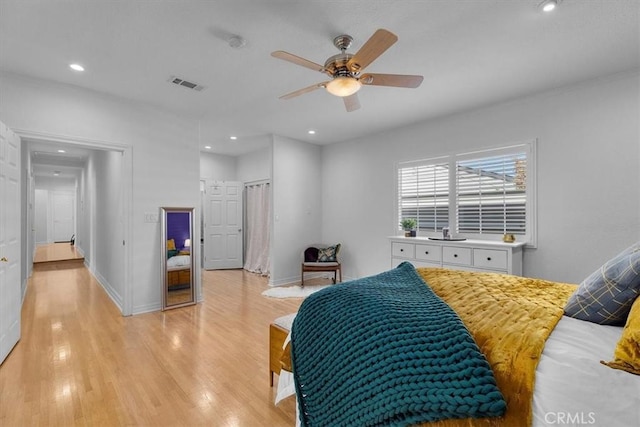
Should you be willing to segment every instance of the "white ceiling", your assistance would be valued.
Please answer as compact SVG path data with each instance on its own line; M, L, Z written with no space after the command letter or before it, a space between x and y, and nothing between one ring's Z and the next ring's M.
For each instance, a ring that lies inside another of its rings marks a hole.
M211 145L216 153L237 155L263 145L271 133L320 144L339 142L434 117L467 110L598 77L640 68L639 0L564 0L553 14L543 14L538 8L539 0L448 0L396 1L356 0L334 1L304 0L158 0L154 1L78 0L0 0L0 70L74 85L141 102L201 120L201 145ZM341 100L320 89L290 100L278 100L278 96L326 80L323 74L271 57L270 52L281 49L321 64L338 51L331 42L336 35L347 33L355 38L350 52L354 53L380 27L398 34L399 41L366 69L370 72L424 75L424 83L417 89L364 86L359 93L362 109L347 114ZM207 87L198 93L166 82L174 75ZM227 37L236 34L247 40L245 48L231 49ZM68 63L79 62L87 68L83 74L70 71ZM238 140L230 142L229 135L238 135ZM318 132L308 136L309 128Z

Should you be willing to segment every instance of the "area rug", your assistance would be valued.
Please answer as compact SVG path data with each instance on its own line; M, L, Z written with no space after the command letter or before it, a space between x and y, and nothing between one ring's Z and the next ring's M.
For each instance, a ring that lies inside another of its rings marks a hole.
M305 298L313 293L328 287L332 285L313 285L304 287L298 286L291 286L285 287L279 286L273 287L267 290L262 292L263 296L275 298Z

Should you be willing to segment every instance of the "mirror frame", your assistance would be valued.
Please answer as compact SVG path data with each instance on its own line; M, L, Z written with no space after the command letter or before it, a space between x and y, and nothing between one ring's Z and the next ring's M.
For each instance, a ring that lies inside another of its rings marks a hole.
M194 207L160 207L161 229L160 247L161 251L162 297L162 311L169 309L177 308L196 304L195 296L194 265L195 267L194 256L194 243L200 240L194 238L194 226L193 221L194 211ZM189 237L191 241L189 272L190 293L187 301L171 304L169 301L169 277L167 265L167 253L168 249L167 245L168 237L168 216L172 213L187 213L189 220Z

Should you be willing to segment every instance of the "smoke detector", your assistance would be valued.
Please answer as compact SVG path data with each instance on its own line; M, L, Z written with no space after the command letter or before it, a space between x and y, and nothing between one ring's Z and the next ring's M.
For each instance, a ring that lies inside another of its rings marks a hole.
M228 39L227 41L230 47L234 49L239 49L243 48L246 44L246 40L240 36L236 35L231 35Z

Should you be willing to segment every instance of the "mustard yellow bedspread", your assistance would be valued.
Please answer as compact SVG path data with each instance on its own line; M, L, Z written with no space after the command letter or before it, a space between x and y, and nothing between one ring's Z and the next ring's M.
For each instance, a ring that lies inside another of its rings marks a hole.
M532 421L532 402L536 368L546 340L563 314L563 307L576 288L572 285L500 274L471 272L432 268L418 268L418 272L434 291L458 313L492 367L496 381L507 403L507 413L501 418L446 420L424 424L431 427L488 426L502 426L507 427L530 426Z

